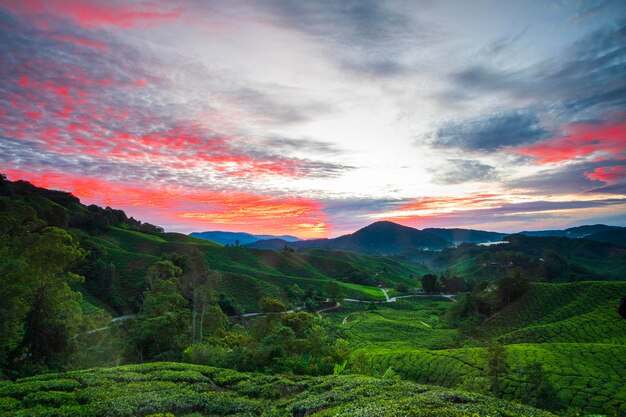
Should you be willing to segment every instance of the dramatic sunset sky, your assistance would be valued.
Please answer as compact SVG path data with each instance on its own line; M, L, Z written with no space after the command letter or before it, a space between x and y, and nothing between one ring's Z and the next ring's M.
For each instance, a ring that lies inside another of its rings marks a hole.
M258 1L164 0L0 0L0 171L13 180L23 179L44 187L71 191L84 202L124 209L130 216L177 231L229 230L330 238L383 219L415 227L463 227L505 231L557 228L594 223L626 225L626 1L581 0L335 1L272 0Z

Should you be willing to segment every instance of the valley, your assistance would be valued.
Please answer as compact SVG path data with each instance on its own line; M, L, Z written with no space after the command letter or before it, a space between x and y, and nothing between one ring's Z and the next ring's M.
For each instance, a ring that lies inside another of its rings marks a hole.
M176 233L167 233L110 208L83 205L70 194L38 188L26 182L1 183L2 271L2 365L4 381L0 382L0 412L13 416L82 415L156 415L195 416L222 415L396 415L398 408L410 415L490 416L563 415L623 415L626 409L626 321L616 313L620 298L626 294L626 248L613 243L559 236L494 236L508 244L484 246L465 242L434 251L416 248L386 255L318 248L255 249L238 245L226 245ZM400 239L392 233L382 246L386 251ZM455 231L455 235L476 239L480 234ZM40 262L58 258L54 271ZM35 306L42 310L35 323L33 314ZM377 241L368 236L368 249Z

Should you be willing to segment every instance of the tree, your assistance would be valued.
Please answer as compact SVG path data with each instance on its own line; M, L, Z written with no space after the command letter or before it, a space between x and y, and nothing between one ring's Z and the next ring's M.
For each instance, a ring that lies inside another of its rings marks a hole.
M349 361L349 366L352 373L357 374L361 374L366 375L370 373L371 363L371 359L367 354L366 350L362 349L357 349L353 354Z
M466 287L466 284L462 277L454 276L450 277L442 277L442 285L444 289L447 293L458 293L464 291Z
M530 282L521 276L521 270L516 267L510 275L502 279L498 284L498 288L497 293L501 303L506 306L507 305L514 301L526 292L530 287Z
M344 293L342 287L337 284L337 283L333 281L329 281L325 286L324 288L325 292L329 295L330 299L334 301L338 301L343 298Z
M533 361L527 364L524 369L525 381L525 388L522 392L522 400L526 403L539 408L555 410L560 405L558 399L558 392L549 381L542 365L538 362Z
M406 293L410 290L409 289L407 285L403 283L400 283L396 286L396 290L400 293Z
M44 222L37 217L33 208L21 202L0 196L0 236L0 331L0 364L3 369L10 363L13 368L23 368L27 366L41 366L53 369L60 369L64 367L74 346L74 338L82 324L82 313L77 301L81 295L70 289L68 283L83 280L80 276L67 272L69 265L83 258L86 253L70 234L56 227L46 227Z
M259 305L261 312L267 314L278 313L286 311L286 305L281 300L271 297L263 297L260 302Z
M140 311L139 319L136 324L135 332L137 352L140 359L177 360L183 349L189 344L191 327L191 313L188 308L188 301L181 295L179 278L183 271L170 260L155 262L148 270L148 278L150 285L144 294L144 299Z
M432 294L436 292L437 288L437 276L436 276L432 274L427 274L422 277L422 285L423 291L429 294Z
M179 278L182 274L182 268L175 265L172 261L168 260L162 260L156 262L149 267L147 274L147 281L149 286L153 286L156 282L162 280L166 280L175 277Z
M506 352L503 343L497 340L490 342L487 348L487 376L489 380L491 392L499 397L501 394L500 390L501 382L507 371L506 356Z
M622 318L626 319L626 296L622 297L620 304L618 308L618 313Z
M192 311L191 334L192 343L196 343L196 339L202 341L204 337L204 322L209 306L214 306L217 302L217 285L220 279L220 275L216 272L210 270L205 260L203 255L199 250L195 250L189 257L186 270L183 276L184 281L191 294L191 309Z
M294 284L286 288L287 297L288 297L290 301L294 302L298 302L303 301L305 292L296 284Z

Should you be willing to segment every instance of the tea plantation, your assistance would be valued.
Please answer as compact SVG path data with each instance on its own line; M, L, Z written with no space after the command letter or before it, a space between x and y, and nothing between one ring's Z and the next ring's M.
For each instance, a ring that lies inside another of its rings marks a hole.
M444 386L478 390L485 389L487 365L487 341L493 339L501 340L505 345L507 370L502 382L501 391L505 398L528 401L531 382L528 376L528 368L540 364L542 383L554 390L553 405L561 409L574 408L587 413L601 413L612 416L626 414L626 321L617 314L617 306L621 295L626 294L626 282L580 282L568 284L537 284L521 298L487 321L479 330L483 341L477 340L474 347L460 347L446 349L456 341L454 330L448 329L436 319L430 323L425 312L436 308L437 304L422 302L422 308L403 311L386 308L368 312L349 312L344 325L347 337L355 347L366 347L371 375L382 375L390 368L407 379L422 383L432 383Z
M0 382L0 413L7 416L41 417L46 416L108 416L112 417L133 416L261 416L268 417L291 416L380 416L505 417L529 416L550 417L550 413L486 396L421 385L406 381L378 379L353 375L318 378L273 376L244 373L210 367L177 363L152 363L146 364L41 375L12 382Z
M194 248L202 252L210 268L221 273L221 278L218 289L236 300L245 311L257 311L258 300L264 296L285 297L284 289L295 284L305 290L309 285L320 289L330 280L337 280L346 297L368 300L384 300L384 296L373 283L387 282L393 285L400 282L411 285L411 276L418 276L426 271L422 268L397 262L384 257L323 250L312 250L301 253L267 250L255 250L242 247L223 247L212 242L174 233L153 234L141 233L122 227L111 227L106 233L99 235L80 234L84 240L99 250L104 261L113 265L115 270L114 287L117 299L122 301L115 307L124 311L137 309L134 303L141 299L146 286L145 275L147 268L164 254L177 252L185 253ZM370 286L359 284L358 280L370 282Z

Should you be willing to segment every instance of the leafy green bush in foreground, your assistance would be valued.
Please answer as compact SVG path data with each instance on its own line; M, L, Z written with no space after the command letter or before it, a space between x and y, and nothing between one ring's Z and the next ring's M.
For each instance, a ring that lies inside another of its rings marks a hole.
M485 396L390 379L377 379L359 376L343 376L318 378L304 377L288 377L243 373L213 367L175 363L152 363L145 364L43 375L0 384L0 414L10 416L112 416L144 416L171 413L177 416L183 416L193 412L195 416L261 416L268 417L313 415L322 416L443 416L447 417L552 416L546 412Z

